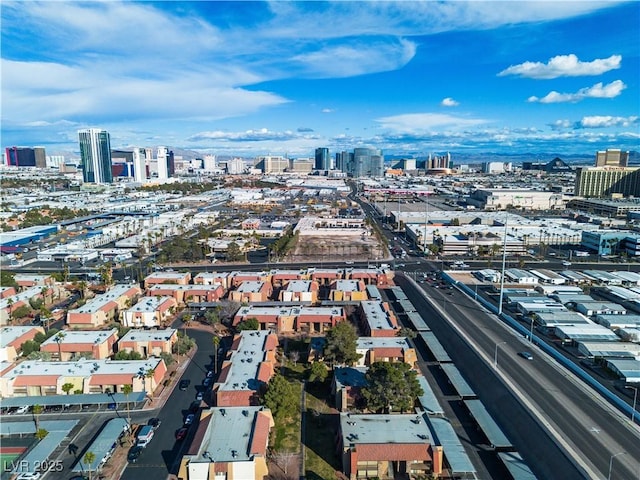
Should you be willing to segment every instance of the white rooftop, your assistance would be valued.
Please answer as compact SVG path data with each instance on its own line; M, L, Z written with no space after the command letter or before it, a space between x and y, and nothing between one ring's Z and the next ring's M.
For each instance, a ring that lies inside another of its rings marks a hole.
M112 330L93 331L71 330L64 330L55 335L52 336L42 343L42 345L46 345L57 344L57 338L60 338L60 344L72 344L76 343L81 344L100 344L108 340L113 335L117 334L117 328L110 329Z
M176 333L176 329L169 328L165 329L130 329L120 340L120 342L136 341L140 342L159 341L168 341Z
M19 338L23 335L32 330L36 329L41 332L43 329L32 326L5 326L0 329L0 348L6 347L14 341ZM21 347L18 344L17 347Z
M73 362L50 362L38 360L26 360L18 364L12 369L4 374L1 378L14 378L19 375L38 376L81 376L86 377L98 374L128 374L135 375L141 371L145 372L151 369L155 370L161 359L152 357L146 360L129 360L123 361L101 360L88 360L84 359Z

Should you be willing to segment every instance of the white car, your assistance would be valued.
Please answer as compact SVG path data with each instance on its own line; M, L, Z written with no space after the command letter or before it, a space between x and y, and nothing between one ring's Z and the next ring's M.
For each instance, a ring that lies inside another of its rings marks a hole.
M571 262L564 260L566 261L562 261L562 265L565 266L571 266L572 264Z

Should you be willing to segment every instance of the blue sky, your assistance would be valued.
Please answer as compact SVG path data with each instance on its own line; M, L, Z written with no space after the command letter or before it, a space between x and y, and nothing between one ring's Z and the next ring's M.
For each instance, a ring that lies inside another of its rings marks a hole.
M387 154L424 155L434 151L470 154L592 154L606 147L640 151L640 2L557 1L333 2L122 2L2 1L2 147L44 145L49 153L78 151L77 129L96 126L111 131L112 147L166 145L205 152L250 157L265 153L310 157L316 147L329 147L332 152L372 145Z

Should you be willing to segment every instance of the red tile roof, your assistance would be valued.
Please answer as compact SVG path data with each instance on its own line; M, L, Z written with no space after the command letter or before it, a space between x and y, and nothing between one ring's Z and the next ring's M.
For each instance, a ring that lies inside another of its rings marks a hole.
M256 416L256 421L254 427L253 436L249 450L249 453L253 455L266 455L270 426L270 420L268 416L259 412Z
M358 461L373 461L384 460L393 461L414 460L431 461L431 456L428 450L429 444L394 444L389 443L385 444L357 444L356 451Z

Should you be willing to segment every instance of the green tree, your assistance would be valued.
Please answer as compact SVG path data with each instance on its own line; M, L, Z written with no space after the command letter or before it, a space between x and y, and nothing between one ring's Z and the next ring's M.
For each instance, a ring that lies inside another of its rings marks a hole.
M346 321L338 323L335 327L328 330L326 336L326 343L324 351L324 358L332 365L351 365L357 361L361 355L357 353L357 333L355 327Z
M93 479L92 478L92 470L90 467L96 459L96 455L92 452L91 451L87 451L84 455L82 459L82 463L87 466L89 476L89 480Z
M15 273L12 272L5 269L1 269L0 272L0 286L7 287L13 287L17 289L18 285L15 279Z
M26 306L27 305L22 305L17 308L11 312L10 317L13 321L14 320L26 317L31 311L30 307Z
M168 352L161 352L159 356L164 361L165 365L169 366L175 362L175 360L172 354Z
M311 382L324 383L328 376L328 369L326 365L322 362L313 362L310 367L309 371L308 380Z
M292 384L279 374L275 374L270 380L263 398L263 404L269 408L276 419L280 419L287 416L291 416L293 411L298 407L298 399Z
M33 340L28 340L23 343L22 343L21 347L22 355L26 357L32 353L33 352L38 352L39 350L40 344L37 342Z
M226 255L227 262L228 261L237 261L243 258L243 254L239 246L236 242L230 242L227 248Z
M405 327L401 327L396 334L397 337L404 337L409 339L413 339L417 337L417 332L409 328Z
M365 376L368 385L362 388L362 395L365 400L367 408L371 411L379 412L390 412L394 409L401 412L408 411L413 407L416 397L424 393L417 379L416 371L404 362L380 362L372 363Z
M205 323L210 325L214 325L220 322L220 318L219 313L217 308L213 308L215 309L208 309L204 316Z
M74 388L74 384L72 383L66 383L62 385L61 389L68 395L70 394L71 390L75 389Z
M36 404L32 406L32 413L35 425L36 431L36 433L39 429L39 416L44 412L44 408L41 404Z
M191 314L187 313L186 313L182 315L183 329L186 336L186 330L190 325L193 319L193 317Z
M259 322L257 318L250 318L240 322L236 327L237 331L252 330L259 330L260 328Z
M45 438L48 434L49 433L46 429L40 428L38 429L37 429L35 433L35 437L39 440L41 440Z

